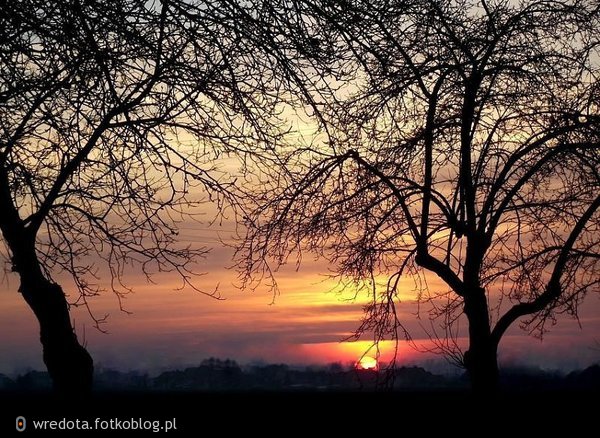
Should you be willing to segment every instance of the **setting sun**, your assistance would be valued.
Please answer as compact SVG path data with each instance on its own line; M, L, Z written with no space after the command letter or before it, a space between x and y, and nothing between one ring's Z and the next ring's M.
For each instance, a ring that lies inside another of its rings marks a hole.
M358 362L356 366L358 368L356 369L369 370L376 370L378 366L378 363L376 359L372 357L368 356L363 356Z

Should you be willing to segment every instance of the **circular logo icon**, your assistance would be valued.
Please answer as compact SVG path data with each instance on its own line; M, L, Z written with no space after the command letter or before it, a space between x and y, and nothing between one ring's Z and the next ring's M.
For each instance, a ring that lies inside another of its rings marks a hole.
M26 428L26 421L25 417L21 416L18 416L16 419L16 430L20 432L24 431Z

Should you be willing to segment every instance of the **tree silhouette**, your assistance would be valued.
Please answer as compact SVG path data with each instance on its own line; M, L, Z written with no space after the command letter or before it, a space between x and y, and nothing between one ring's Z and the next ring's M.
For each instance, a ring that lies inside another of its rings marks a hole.
M96 278L101 265L111 273L110 289L119 297L128 290L122 283L123 273L133 263L147 275L157 271L177 271L185 285L192 285L193 263L206 249L177 245L177 222L186 219L198 201L200 188L221 208L231 197L231 183L214 164L215 160L235 151L246 163L263 144L276 142L279 136L280 86L274 78L278 63L274 52L260 51L250 8L226 1L196 1L72 0L57 2L27 0L4 3L0 16L0 226L12 269L20 277L20 292L39 320L44 361L56 388L64 392L85 392L91 388L93 365L91 357L79 343L69 317L69 305L88 305L88 298L101 292L101 282ZM53 281L53 275L62 272L70 273L79 293L69 304L61 287Z
M527 330L541 335L560 313L576 317L579 304L600 282L600 158L599 5L592 1L473 1L401 0L360 1L292 1L308 23L323 30L314 50L330 53L333 59L318 72L339 86L328 95L317 92L320 123L327 129L328 139L280 154L283 166L263 182L255 197L257 206L247 220L248 231L237 255L246 282L268 274L297 253L299 264L304 251L313 251L331 261L342 281L354 280L353 287L365 287L373 293L357 335L371 333L376 341L407 336L397 310L404 277L414 277L421 309L427 309L432 322L430 332L439 349L464 363L475 389L488 390L498 384L497 349L504 332L517 320ZM468 346L464 354L457 339L466 318L468 325ZM427 287L426 270L443 281L444 287Z

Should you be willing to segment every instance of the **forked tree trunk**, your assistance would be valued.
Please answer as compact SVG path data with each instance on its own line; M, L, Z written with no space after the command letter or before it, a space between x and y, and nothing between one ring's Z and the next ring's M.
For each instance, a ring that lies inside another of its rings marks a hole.
M475 392L484 393L494 392L497 389L499 376L497 361L497 347L492 339L485 291L479 289L476 293L465 299L465 312L467 316L469 324L469 348L464 357L464 361L470 380L472 388Z
M93 378L93 360L85 348L79 343L71 323L67 301L61 287L45 278L42 273L34 250L24 251L21 247L17 259L13 261L21 279L20 291L37 318L40 326L40 338L43 348L43 358L53 383L55 391L62 395L85 395L91 391Z

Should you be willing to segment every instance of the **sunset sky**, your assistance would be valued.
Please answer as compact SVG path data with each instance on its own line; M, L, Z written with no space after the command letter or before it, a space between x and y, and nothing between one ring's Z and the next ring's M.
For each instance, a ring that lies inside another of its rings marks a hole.
M340 294L331 291L336 283L326 278L328 267L323 261L306 260L298 273L293 265L284 269L276 275L282 293L274 298L268 291L241 291L236 288L236 273L226 268L231 265L231 253L217 241L232 235L229 230L208 230L199 226L184 229L180 238L214 247L212 253L198 267L208 274L200 278L198 284L206 290L213 290L218 283L223 300L219 301L190 290L177 291L178 282L170 275L155 276L156 284L147 284L139 272L133 270L127 278L136 291L124 301L125 308L133 314L120 313L117 299L109 292L92 300L92 308L99 317L109 312L108 322L103 326L108 334L97 332L84 308L73 309L72 315L80 340L85 341L98 366L127 370L133 369L154 372L166 369L194 365L208 357L232 358L242 363L253 361L282 362L293 364L323 364L336 361L347 363L356 361L369 347L368 339L358 343L342 342L359 324L366 295L351 301L352 291ZM513 326L500 345L500 362L531 365L549 369L569 370L589 365L600 360L600 349L594 341L600 341L600 298L591 294L581 310L581 328L572 319L562 319L541 342ZM17 291L18 281L14 275L7 273L0 290L0 373L12 375L28 369L44 370L36 320ZM428 325L425 313L419 322L415 317L414 297L408 280L401 310L404 321L420 346L429 346L419 325ZM431 360L440 361L439 357L419 352L402 342L397 360L401 364L431 364ZM390 344L382 346L383 359L390 357ZM435 287L437 283L432 278L430 286Z
M43 276L52 269L76 272L83 292L93 272L101 288L110 289L110 271L133 291L120 301L109 289L69 311L79 340L90 352L96 367L157 373L166 370L199 365L205 358L233 359L241 363L354 364L365 356L447 372L452 366L433 353L432 331L445 332L428 314L430 303L457 330L457 344L467 349L468 325L457 295L443 295L451 288L469 304L472 342L470 368L472 383L491 385L498 377L490 353L504 332L499 349L500 366L529 366L566 372L600 362L600 292L598 281L598 2L551 5L542 2L309 3L292 8L285 2L90 2L74 12L60 2L31 13L26 2L10 9L6 73L2 73L2 275L0 275L0 372L10 377L27 370L44 370L37 320L19 293L19 279L12 269L26 279L26 294L43 324L54 382L89 382L90 367L80 347L71 341L62 298ZM403 278L372 309L392 321L392 302L401 322L415 341L374 345L368 332L356 342L347 341L360 325L370 294L342 278L347 287L340 288L332 272L385 283L390 274L420 276ZM266 284L243 290L233 258L235 239L248 226L250 237L242 245L248 272L259 276L265 258L291 259L275 273L277 294ZM186 269L194 250L211 249L193 269L204 274L183 290L176 273L157 273L150 282L135 261L156 268ZM548 331L541 340L520 329L509 317L523 314L546 317ZM71 302L77 302L78 291L68 274L50 271ZM513 304L522 303L490 335L485 304L494 325ZM552 312L572 312L587 292L576 319ZM309 253L312 249L338 262L338 267ZM419 304L417 286L433 292ZM302 263L296 267L294 251L302 252Z

